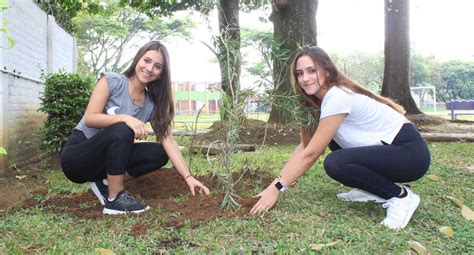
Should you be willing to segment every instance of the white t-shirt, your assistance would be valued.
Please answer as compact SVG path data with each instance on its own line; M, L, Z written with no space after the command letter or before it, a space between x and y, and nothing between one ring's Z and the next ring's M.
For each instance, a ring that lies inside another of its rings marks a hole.
M344 87L332 86L322 100L320 119L330 116L343 113L347 113L346 117L337 131L334 140L343 148L347 148L376 145L383 145L382 141L390 145L404 123L405 117L401 114L389 106L381 103L364 95L356 93L349 89Z

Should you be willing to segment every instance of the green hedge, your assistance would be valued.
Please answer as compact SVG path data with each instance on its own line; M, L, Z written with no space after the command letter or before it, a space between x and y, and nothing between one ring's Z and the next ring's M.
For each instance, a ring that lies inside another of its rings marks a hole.
M64 144L68 136L71 134L72 130L84 114L94 82L91 77L86 77L76 73L67 73L60 71L60 72L44 76L45 86L44 91L40 98L41 102L40 107L38 111L45 113L47 116L43 127L40 131L39 135L42 141L41 148L51 152L58 152Z

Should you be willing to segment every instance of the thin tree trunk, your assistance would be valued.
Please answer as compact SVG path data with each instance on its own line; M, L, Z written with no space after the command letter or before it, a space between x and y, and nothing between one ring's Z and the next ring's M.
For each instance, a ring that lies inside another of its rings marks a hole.
M240 48L241 41L240 37L239 14L239 0L219 0L218 11L218 15L220 38L217 39L218 57L221 75L221 85L223 90L230 99L240 88L241 61ZM227 119L226 114L222 114L221 116L223 120ZM230 103L226 100L223 100L223 104ZM229 107L228 105L224 105L224 107Z

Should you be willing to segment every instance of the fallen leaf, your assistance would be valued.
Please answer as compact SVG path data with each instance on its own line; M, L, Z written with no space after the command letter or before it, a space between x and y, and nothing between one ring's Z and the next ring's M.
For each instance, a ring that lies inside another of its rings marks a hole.
M32 253L36 254L40 252L45 248L41 246L36 244L29 244L29 245L21 247L26 253Z
M441 179L441 177L436 175L426 175L426 179L427 178L432 181L440 181Z
M443 226L439 228L439 231L449 237L453 237L454 233L454 232L451 227L445 226Z
M416 241L410 240L409 242L408 240L409 247L415 251L416 251L417 254L422 255L427 255L428 253L427 249L421 244L420 243Z
M103 248L97 248L96 247L95 252L101 255L115 255L115 254L112 250Z
M471 221L474 221L474 213L470 208L465 205L463 205L461 209L461 213L464 218Z
M26 178L28 176L24 175L18 175L14 176L19 180L22 180Z
M449 199L456 204L458 206L462 208L464 204L462 201L456 198L449 196L447 196L445 197Z
M318 251L324 248L333 246L339 241L334 241L336 242L332 242L324 244L311 244L310 247L311 250Z
M467 172L472 173L474 173L474 165L468 165L470 166L466 166L466 168Z

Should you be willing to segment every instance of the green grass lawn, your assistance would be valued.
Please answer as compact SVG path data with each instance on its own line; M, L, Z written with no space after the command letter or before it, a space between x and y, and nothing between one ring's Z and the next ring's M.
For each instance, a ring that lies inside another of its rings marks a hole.
M451 115L449 110L439 110L435 112L431 110L432 111L426 110L428 111L422 111L426 114L435 116L447 119L451 119ZM461 120L474 121L474 115L458 115L456 119ZM474 111L460 110L455 111L458 112L467 112L474 113Z
M136 222L153 222L162 212L158 208L142 215L125 217L115 220L109 217L98 220L76 218L69 215L47 212L40 208L24 209L0 215L0 254L23 254L28 252L48 254L94 254L97 248L109 249L118 254L148 254L171 253L175 254L230 253L248 254L255 253L281 254L312 253L309 245L337 242L334 246L324 248L318 253L341 254L409 254L408 240L420 241L432 254L474 254L474 224L463 218L458 207L444 196L452 196L464 201L467 206L474 208L473 194L474 188L472 168L474 164L474 145L464 143L431 143L432 162L429 174L439 175L442 179L436 182L425 178L411 184L412 189L421 196L421 203L411 222L405 229L397 232L390 231L379 224L385 213L381 206L371 203L353 203L337 201L336 193L349 190L324 175L321 160L297 182L297 186L280 198L275 208L261 217L221 218L201 224L197 227L187 224L180 229L168 228L163 224L149 230L146 235L137 237L129 233ZM255 153L241 153L236 156L236 169L247 166L254 170L278 172L292 151L293 146L263 147ZM49 181L46 185L49 192L47 196L77 192L88 192L88 185L77 185L67 181L59 171L44 171ZM208 173L210 169L205 158L194 156L192 168L194 172L200 174ZM454 231L454 236L449 238L438 231L440 226L450 226ZM250 192L256 193L265 187L259 187ZM36 197L40 200L45 197Z

